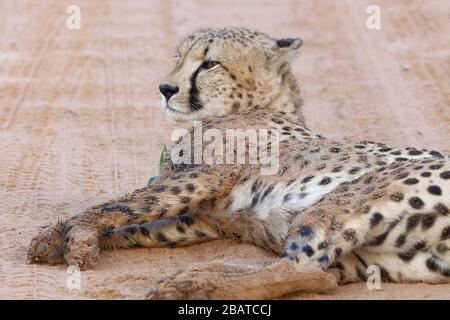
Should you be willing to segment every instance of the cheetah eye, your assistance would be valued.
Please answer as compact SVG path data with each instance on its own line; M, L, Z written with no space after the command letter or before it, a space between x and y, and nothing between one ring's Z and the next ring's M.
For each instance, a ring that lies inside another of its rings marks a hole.
M208 70L209 69L210 69L219 64L219 62L217 61L212 60L208 60L203 62L203 68Z

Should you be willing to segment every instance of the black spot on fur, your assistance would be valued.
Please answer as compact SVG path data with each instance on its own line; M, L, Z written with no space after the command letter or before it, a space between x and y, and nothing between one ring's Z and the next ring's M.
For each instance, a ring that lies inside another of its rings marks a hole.
M318 171L320 171L324 169L325 167L326 169L326 164L322 163L318 165L315 170Z
M356 266L356 271L358 278L362 281L366 282L367 280L367 275L361 270L357 267Z
M302 179L301 183L306 183L312 180L314 177L315 176L312 175L308 176Z
M445 216L447 216L448 215L450 211L449 211L448 207L441 203L439 203L435 205L433 209L439 214Z
M189 208L188 206L184 206L178 213L179 216L185 215L189 212Z
M396 247L400 247L403 246L406 241L406 236L408 235L404 234L401 234L396 240L395 245Z
M311 227L304 225L303 225L299 227L299 231L300 236L305 237L311 237L313 235L313 231L312 231Z
M429 172L422 172L421 175L423 177L430 177L431 175L431 173Z
M322 241L324 242L320 242L318 245L318 249L321 250L325 249L326 248L330 245L329 244L327 241Z
M188 204L191 200L191 198L186 196L180 198L180 202L184 204Z
M191 193L195 192L196 188L195 188L194 184L190 183L186 185L186 190L190 193Z
M347 241L351 241L356 242L356 231L353 229L348 229L344 231L342 235L345 240Z
M423 208L424 204L424 202L418 197L412 197L409 199L409 203L413 209L419 209Z
M330 150L331 153L339 153L340 151L340 149L336 147L331 147Z
M431 258L427 259L426 264L427 267L430 271L435 272L439 271L439 266L434 257L429 257Z
M111 203L113 204L108 204L104 206L101 210L102 213L109 212L122 212L127 214L131 216L135 216L136 215L134 211L129 207L128 206L116 203Z
M441 172L439 176L443 179L446 180L450 179L450 171L443 171L445 172Z
M408 217L406 224L406 231L409 232L415 229L418 225L421 219L421 215L419 214L415 214Z
M251 188L251 192L254 193L256 192L261 185L261 183L262 183L260 179L256 179L252 185Z
M253 196L250 207L253 208L255 207L258 202L259 198L259 195L261 194L257 193Z
M424 214L422 217L422 229L425 230L426 230L432 227L434 224L437 218L437 215L433 213L429 213L431 214Z
M176 226L177 231L181 233L185 233L186 231L184 227L182 225L178 224Z
M310 245L307 245L303 247L302 250L308 257L312 257L310 256L314 255L315 251L313 249Z
M370 223L370 224L372 228L380 223L383 219L383 215L381 213L377 212L378 213L374 213L371 218Z
M378 246L382 244L384 244L383 243L389 235L392 230L399 224L402 219L401 218L399 219L394 221L390 223L385 232L377 236L372 240L368 243L371 246Z
M166 242L168 241L166 237L160 232L156 233L156 240L162 242Z
M352 168L350 171L349 169L349 174L353 174L357 173L362 169L358 167L356 167Z
M130 235L132 235L137 234L135 233L139 230L135 227L137 226L130 226L125 228L125 232Z
M319 185L326 185L330 183L332 179L329 177L324 177L319 183Z
M197 178L198 177L198 173L195 172L191 172L193 173L190 173L189 177L192 178Z
M430 185L432 186L429 186L427 190L428 190L429 193L435 195L439 196L442 195L442 191L440 187L435 185Z
M164 185L158 185L160 186L156 186L151 189L153 189L152 191L159 193L164 192L166 190L166 186Z
M390 199L396 202L399 202L403 200L404 198L404 194L399 192L394 192L396 193L391 194Z
M343 170L343 167L341 166L338 166L334 167L332 171L333 173L337 173Z
M442 158L444 157L440 152L433 150L428 153L434 157L438 158Z
M424 241L418 241L413 247L408 250L404 252L399 253L398 256L405 262L409 262L414 258L418 251L422 250L425 248L426 244Z
M389 273L386 269L380 266L378 266L380 269L381 280L384 282L395 282Z
M322 264L327 264L329 260L329 259L328 255L324 255L320 257L317 261Z
M288 202L291 198L292 200L292 195L288 193L289 194L285 194L283 198L283 202Z
M145 237L149 237L149 233L148 229L144 226L141 226L140 229L141 234Z
M304 192L300 193L297 195L299 199L302 199L306 197L307 195L308 197L308 193Z
M181 191L180 187L176 186L173 187L169 190L173 193L171 194L178 195Z
M285 122L281 119L279 118L275 118L275 117L271 119L273 122L280 125L284 123Z
M261 200L262 202L265 198L266 197L273 191L274 187L272 185L268 187L264 192L261 198Z
M206 235L205 233L198 230L195 231L195 236L199 238L203 238L207 236Z
M422 151L413 149L414 150L410 150L408 153L408 154L413 156L420 155L423 153Z
M450 226L446 226L443 230L441 234L441 240L446 240L450 238Z
M407 185L413 185L418 183L419 181L418 179L414 178L409 178L403 181L403 183Z
M396 176L395 177L396 180L400 180L405 178L409 176L409 173L407 172L403 172L401 173ZM402 170L404 169L402 168L395 170L397 171L401 169ZM393 172L394 175L397 172Z
M187 215L184 215L179 217L180 221L188 226L190 226L194 223L194 219L191 216Z

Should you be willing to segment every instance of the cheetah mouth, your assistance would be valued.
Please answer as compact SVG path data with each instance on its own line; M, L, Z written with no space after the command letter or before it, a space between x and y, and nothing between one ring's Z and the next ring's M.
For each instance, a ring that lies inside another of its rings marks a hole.
M166 100L162 96L161 101L161 107L167 111L179 114L183 114L185 115L190 113L191 112L186 112L182 111L172 108Z
M188 114L192 112L186 112L177 110L171 107L170 106L167 102L164 107L165 109L170 111L173 112L181 114Z

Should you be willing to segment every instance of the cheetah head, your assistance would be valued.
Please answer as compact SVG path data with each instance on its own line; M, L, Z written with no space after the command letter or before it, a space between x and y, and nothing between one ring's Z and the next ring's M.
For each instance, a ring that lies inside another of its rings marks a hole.
M301 103L289 101L279 102L280 97L299 94L294 78L291 73L290 61L302 43L301 38L274 39L263 33L240 28L224 28L203 30L192 34L182 41L176 51L176 67L162 82L159 88L161 92L162 106L166 111L169 117L177 121L198 120L208 117L221 117L232 113L243 112L258 108L265 108L277 100L281 108L288 112L297 107L289 104Z

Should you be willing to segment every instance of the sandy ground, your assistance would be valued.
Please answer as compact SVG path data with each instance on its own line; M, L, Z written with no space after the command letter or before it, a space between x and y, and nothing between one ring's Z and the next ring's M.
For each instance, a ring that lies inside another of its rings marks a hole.
M345 136L386 142L395 146L415 145L450 153L450 6L448 0L410 1L378 0L382 15L382 31L369 31L366 26L368 0L316 1L187 1L46 1L2 0L0 7L0 298L40 299L83 298L141 298L158 279L192 263L214 259L256 261L274 259L271 255L249 245L239 245L225 240L180 249L126 250L103 253L96 269L82 273L81 290L70 290L66 287L67 273L64 266L49 267L25 264L27 246L38 226L76 214L84 208L144 186L150 176L157 174L159 152L176 125L168 122L159 106L158 82L172 67L172 51L179 38L198 27L238 25L257 29L279 36L302 36L305 44L294 66L303 88L306 103L304 110L309 126L323 135L337 138ZM299 295L295 298L347 299L450 298L450 285L383 285L380 291L368 290L364 284L344 286L332 295ZM82 17L81 30L67 30L66 23L68 3L80 4Z

